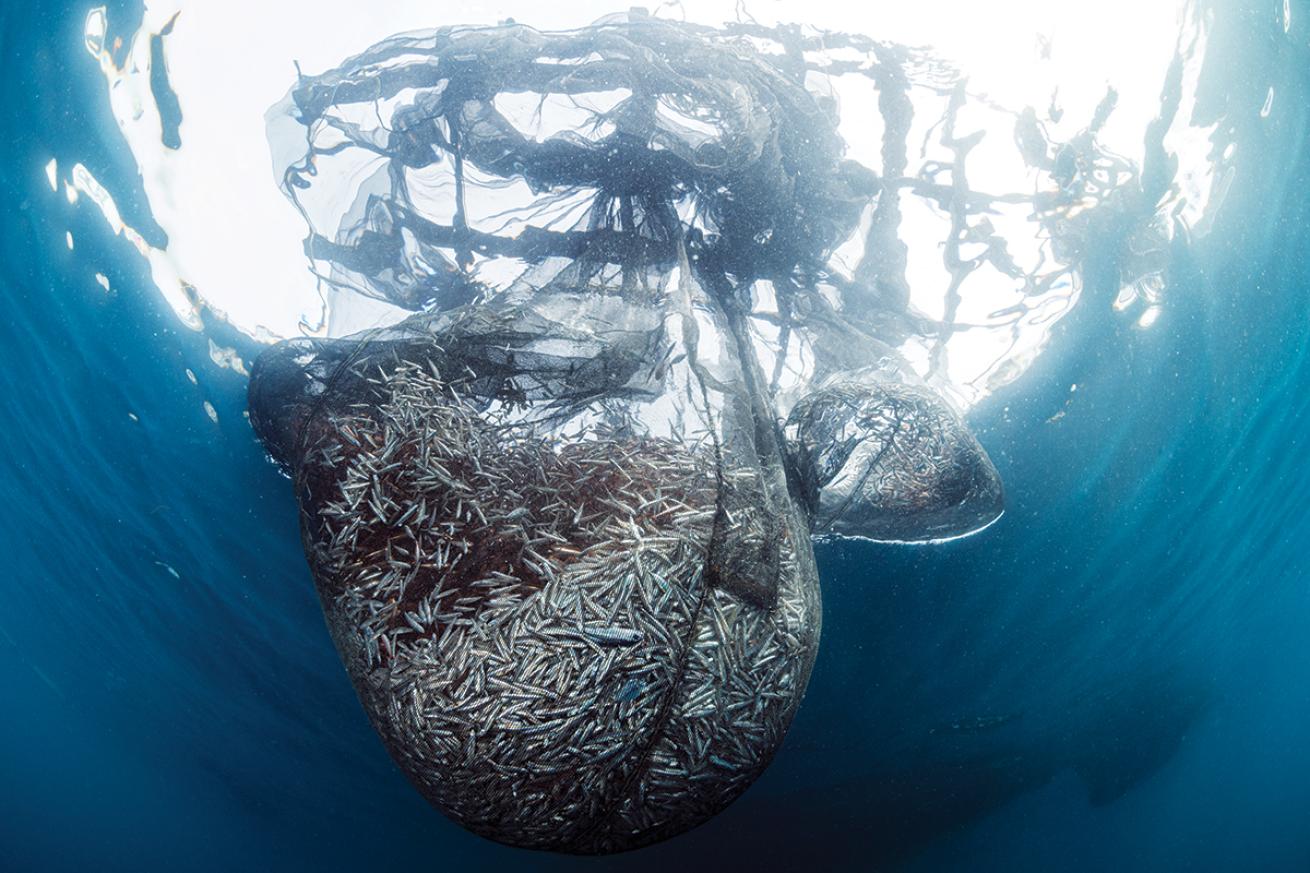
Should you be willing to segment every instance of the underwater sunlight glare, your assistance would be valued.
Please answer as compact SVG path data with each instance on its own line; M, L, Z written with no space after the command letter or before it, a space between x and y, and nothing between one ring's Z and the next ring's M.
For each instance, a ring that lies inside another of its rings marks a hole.
M836 101L848 157L881 174L933 182L952 154L941 128L955 86L969 97L953 118L955 142L981 136L968 155L968 187L1002 197L988 216L973 223L954 256L971 262L953 265L945 241L953 234L950 211L927 196L901 196L899 234L908 244L903 269L912 314L941 328L940 350L921 337L909 337L898 348L913 366L958 407L965 409L1025 372L1079 296L1081 279L1067 245L1053 244L1051 223L1039 220L1034 194L1062 185L1059 170L1039 169L1024 158L1019 133L1025 107L1051 143L1072 146L1092 127L1099 150L1122 161L1118 169L1097 169L1111 192L1148 161L1146 135L1162 111L1162 93L1170 83L1188 107L1205 48L1206 26L1185 0L1148 3L1120 0L1095 4L1022 0L1003 6L946 0L926 4L746 3L663 4L650 14L708 24L803 22L808 33L829 30L865 34L882 43L924 47L939 64L911 83L912 123L902 132L909 154L904 168L884 166L888 137L876 87L868 76L810 73L806 86ZM83 195L147 259L158 290L188 327L204 331L205 318L223 320L262 343L298 335L338 336L398 320L405 313L380 301L326 287L316 279L304 254L305 223L278 188L286 143L300 136L292 118L275 110L298 74L315 75L390 34L450 24L492 24L510 17L541 30L580 27L614 11L608 4L452 3L388 3L381 7L338 0L309 4L164 0L149 5L137 34L121 45L108 44L108 12L96 7L86 18L85 42L105 76L109 103L139 167L150 210L168 238L150 241L121 221L111 192L80 165L63 170L69 197ZM1211 128L1193 127L1183 111L1167 119L1163 148L1178 161L1173 186L1158 202L1141 206L1139 249L1160 249L1178 233L1201 236L1224 181L1210 150ZM1146 262L1126 279L1116 307L1143 328L1163 312L1163 276ZM872 209L853 237L831 254L830 269L841 277L858 273ZM244 370L249 364L230 348L215 348L214 362ZM1061 216L1067 224L1100 202L1094 196ZM378 162L359 167L347 186L365 184ZM999 238L1009 272L985 249ZM828 52L834 65L853 60L848 49Z

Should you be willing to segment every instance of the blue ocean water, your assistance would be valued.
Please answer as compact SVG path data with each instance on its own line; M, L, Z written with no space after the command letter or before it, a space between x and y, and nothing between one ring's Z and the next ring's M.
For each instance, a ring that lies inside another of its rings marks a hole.
M91 212L49 195L43 165L81 162L112 188L127 221L160 241L96 74L81 47L84 4L6 4L0 8L3 215L0 338L0 556L0 870L503 868L648 870L683 867L945 870L1310 870L1310 610L1308 412L1310 185L1310 9L1293 3L1286 33L1281 2L1213 0L1214 32L1196 111L1232 125L1237 175L1213 233L1181 256L1164 316L1151 331L1131 330L1111 312L1113 263L1093 261L1085 295L1033 370L970 414L1006 482L1009 511L987 534L929 548L842 544L819 549L825 601L824 644L804 706L775 764L740 801L702 829L639 853L608 859L572 859L509 850L468 834L430 809L393 766L366 721L328 638L299 545L291 488L265 459L243 417L245 380L210 365L205 336L185 330L153 290L144 263ZM115 27L130 33L134 3L108 3ZM1266 118L1259 113L1270 87L1279 95Z

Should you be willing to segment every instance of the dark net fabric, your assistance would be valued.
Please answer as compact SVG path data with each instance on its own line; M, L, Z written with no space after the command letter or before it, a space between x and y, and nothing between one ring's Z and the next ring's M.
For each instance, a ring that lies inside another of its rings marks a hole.
M363 186L336 226L318 227L306 243L311 256L332 263L332 281L408 309L455 306L480 290L471 268L493 257L533 265L551 258L569 259L579 284L615 267L627 285L672 266L688 230L715 271L738 278L814 268L853 228L876 183L871 171L843 158L834 114L804 88L806 70L798 40L781 58L755 51L748 35L626 16L576 32L547 34L522 26L456 28L386 40L333 71L302 81L289 96L308 135L308 151L285 170L284 187L298 202L337 155L379 155L388 159L375 184ZM573 126L547 136L542 117L552 111Z

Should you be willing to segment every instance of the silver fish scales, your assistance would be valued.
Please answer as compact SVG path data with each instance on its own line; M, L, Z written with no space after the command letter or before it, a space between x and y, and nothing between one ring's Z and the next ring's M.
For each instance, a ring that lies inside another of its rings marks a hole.
M607 851L656 838L672 828L689 826L748 784L772 750L716 746L712 727L678 714L677 697L715 699L700 662L733 627L712 612L715 599L703 576L719 494L712 452L692 452L670 440L640 440L601 430L580 433L577 441L549 453L509 421L474 420L471 412L449 404L433 368L405 362L385 368L372 380L387 399L370 418L326 416L319 438L342 452L312 452L309 458L346 458L323 471L300 471L320 483L312 494L324 509L307 525L329 625L375 725L406 772L436 805L471 828L508 842L581 851ZM817 594L813 577L782 585L780 598L798 603L789 612L809 617L806 648L793 654L808 662L817 630ZM618 476L624 487L590 498L550 469L552 458L565 475L586 468ZM491 556L455 512L463 504L512 523L494 527L497 548ZM703 787L730 774L730 785L693 804L657 783L674 772ZM640 833L622 800L633 795L672 805L663 814L643 813L656 829ZM760 739L780 738L800 693L796 689L771 716L778 724ZM368 483L372 503L404 510L352 512L350 500L362 483ZM663 749L687 745L695 760L662 761ZM446 602L477 620L457 625ZM514 498L486 473L515 481ZM422 504L428 524L408 524ZM708 754L733 766L706 769ZM448 540L463 543L462 553L445 547ZM591 505L615 510L576 512ZM458 475L462 488L445 484ZM736 705L749 705L749 690Z

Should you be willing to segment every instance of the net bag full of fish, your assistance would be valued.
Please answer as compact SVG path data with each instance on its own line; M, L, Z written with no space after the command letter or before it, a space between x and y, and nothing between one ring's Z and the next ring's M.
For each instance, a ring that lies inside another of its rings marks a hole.
M820 599L811 536L828 534L899 540L946 538L987 524L1001 511L996 471L964 424L864 325L827 301L823 262L879 188L875 174L843 158L832 108L807 91L795 51L762 52L763 36L626 16L567 33L544 33L519 25L448 29L387 39L325 74L302 78L269 117L285 191L311 225L305 248L335 305L362 302L407 316L341 339L297 338L268 348L253 367L250 416L263 445L294 479L304 546L332 636L367 714L396 762L429 801L471 831L508 844L577 853L609 853L653 843L704 822L744 792L776 753L806 689L820 635Z

